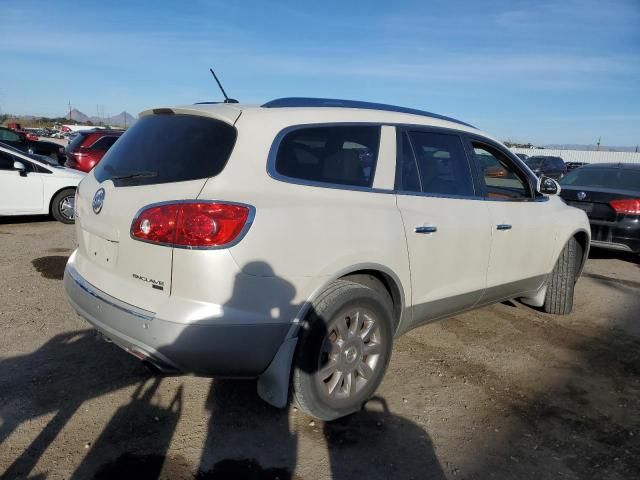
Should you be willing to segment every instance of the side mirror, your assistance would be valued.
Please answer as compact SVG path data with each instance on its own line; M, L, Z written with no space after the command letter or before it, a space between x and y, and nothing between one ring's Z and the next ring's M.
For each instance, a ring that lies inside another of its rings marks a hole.
M19 161L14 161L13 164L13 169L19 171L21 177L22 176L26 176L26 168L25 164Z
M561 191L561 187L557 181L549 177L541 176L538 180L537 187L536 189L538 193L546 195L558 195Z

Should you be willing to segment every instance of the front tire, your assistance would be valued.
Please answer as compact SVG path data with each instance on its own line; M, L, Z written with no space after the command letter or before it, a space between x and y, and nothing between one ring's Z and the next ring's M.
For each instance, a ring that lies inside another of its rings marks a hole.
M390 359L393 340L393 319L391 299L386 295L366 286L346 280L338 280L329 285L314 303L303 324L294 359L294 366L292 378L294 402L304 411L310 415L326 421L335 419L360 410L362 406L373 394L381 382Z
M563 249L552 272L548 283L543 310L547 313L561 315L566 315L572 312L574 296L574 290L580 263L582 259L582 248L573 236L567 243Z
M51 205L51 213L54 218L59 221L66 224L73 224L75 221L74 217L75 203L75 189L64 189L56 194L53 199Z

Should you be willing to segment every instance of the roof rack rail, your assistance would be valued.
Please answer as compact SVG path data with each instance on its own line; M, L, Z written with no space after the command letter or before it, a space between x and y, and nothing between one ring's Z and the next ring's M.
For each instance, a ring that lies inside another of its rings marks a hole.
M409 108L379 103L349 100L320 98L304 97L286 97L270 101L262 105L263 108L311 107L347 108L368 109L404 113L428 117L453 122L473 128L477 128L469 124L446 116L425 111Z

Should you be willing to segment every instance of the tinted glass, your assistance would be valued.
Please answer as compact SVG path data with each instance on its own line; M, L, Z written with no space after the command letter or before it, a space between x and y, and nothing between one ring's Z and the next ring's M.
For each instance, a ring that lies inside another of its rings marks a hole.
M528 184L519 172L513 168L510 161L507 156L495 148L481 144L476 142L472 142L476 160L481 170L481 177L484 182L487 197L499 200L519 200L531 198Z
M92 150L108 150L115 142L118 138L118 137L109 136L107 137L103 137L96 141L91 147Z
M463 196L473 196L474 192L472 178L461 138L456 135L414 131L408 133L411 152L415 158L416 172L421 192L429 194ZM403 181L411 181L412 174L411 170L403 172ZM406 186L409 190L415 190L415 184ZM406 155L406 148L403 148L403 155Z
M626 190L640 192L640 170L617 168L607 168L587 167L574 170L567 174L560 182L561 185L573 185L581 187L606 188Z
M401 132L401 144L398 151L397 165L396 190L412 192L422 192L419 173L417 165L409 138L405 132Z
M380 139L380 126L328 126L326 127L313 127L297 129L285 135L279 147L275 167L277 172L288 177L317 182L364 187L372 187Z
M7 129L1 129L0 127L0 141L18 142L22 139L21 138L18 134Z
M201 116L162 114L141 117L113 146L94 170L94 174L99 183L112 178L116 185L145 185L201 179L217 175L222 171L233 149L237 134L235 128L221 121ZM115 177L131 177L119 179Z
M2 151L0 151L0 170L13 170L13 157L9 154Z
M66 150L69 151L76 151L74 150L81 146L87 135L85 134L79 133L73 137L68 145L67 144Z
M532 169L536 169L540 168L542 161L542 159L538 157L533 157L528 159L525 163Z

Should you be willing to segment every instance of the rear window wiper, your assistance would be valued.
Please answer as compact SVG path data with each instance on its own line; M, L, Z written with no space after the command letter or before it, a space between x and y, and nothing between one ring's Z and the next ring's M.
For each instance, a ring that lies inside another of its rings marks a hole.
M152 178L157 176L158 174L157 172L149 171L140 171L142 172L137 172L120 175L111 177L111 180L122 180L126 179L145 178Z

